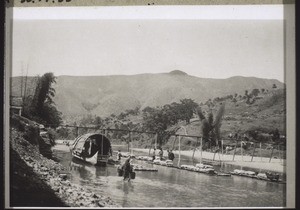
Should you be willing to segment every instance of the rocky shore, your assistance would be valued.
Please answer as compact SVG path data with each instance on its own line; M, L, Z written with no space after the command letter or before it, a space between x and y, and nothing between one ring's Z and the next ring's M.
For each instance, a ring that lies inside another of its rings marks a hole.
M16 128L12 128L10 135L10 184L11 206L29 206L50 207L55 206L86 207L119 207L113 201L112 199L103 195L96 194L84 187L74 184L69 181L69 176L66 169L60 164L54 160L47 158L40 153L38 144L36 145L31 143L24 138L24 133L20 131Z

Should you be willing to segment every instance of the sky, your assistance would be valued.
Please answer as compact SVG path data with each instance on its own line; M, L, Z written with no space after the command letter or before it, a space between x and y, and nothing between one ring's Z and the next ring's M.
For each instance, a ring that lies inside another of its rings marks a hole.
M104 14L100 17L83 17L77 16L61 17L59 12L54 10L47 11L56 18L48 18L43 14L39 16L30 18L30 12L17 12L13 24L13 59L12 76L25 75L27 70L29 76L41 75L47 72L53 72L56 76L63 75L129 75L147 73L162 73L174 70L180 70L194 76L205 78L228 78L234 76L251 76L263 78L275 79L284 82L284 22L279 18L263 18L258 11L254 14L255 18L247 18L247 13L240 11L237 16L233 17L230 9L218 18L205 18L202 7L202 16L197 15L185 18L189 14L193 14L193 11L178 15L171 14L160 17L159 15L140 19L137 13L135 18L124 18L120 15L113 18L106 18ZM94 10L90 9L83 14L87 15L89 10L93 14ZM210 12L212 17L218 13ZM227 18L226 14L232 16Z

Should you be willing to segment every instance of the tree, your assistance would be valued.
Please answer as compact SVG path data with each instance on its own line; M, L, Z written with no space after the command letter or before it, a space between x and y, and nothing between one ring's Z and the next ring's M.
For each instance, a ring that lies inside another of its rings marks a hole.
M278 142L280 138L280 136L279 129L277 128L273 131L272 132L273 136L272 139L274 142Z
M275 84L273 84L272 88L275 89L277 88L277 85Z
M201 121L205 119L206 118L200 106L197 108L197 113L200 120Z
M101 118L102 117L97 116L94 121L94 124L99 126L102 125L103 121Z
M246 101L247 105L248 104L250 103L251 93L249 96L248 91L249 90L245 90L245 96L247 100Z
M52 86L53 83L56 83L56 78L53 73L49 72L51 73L45 73L42 77L38 78L37 84L34 95L30 103L30 107L28 108L27 117L36 121L40 123L46 124L50 124L54 127L57 127L61 122L61 112L58 111L55 106L52 98L55 96L55 90Z
M195 111L198 106L197 102L196 104L192 99L183 99L179 101L181 102L180 106L180 110L182 114L183 120L185 120L187 124L188 123L189 123Z
M217 113L216 117L214 121L213 128L214 126L215 136L218 139L216 140L220 139L220 131L222 118L225 112L225 104L222 104L219 109Z
M174 102L171 104L167 104L162 107L153 108L147 107L142 110L143 114L143 120L144 118L143 126L148 130L158 133L159 144L163 144L170 134L175 131L166 132L166 130L180 121L186 121L186 123L189 123L195 111L198 106L192 99L181 99L180 103Z
M259 89L253 89L251 93L252 95L256 97L260 92Z
M225 104L222 104L219 109L216 115L215 120L212 112L209 113L207 117L206 118L200 106L197 109L197 113L201 122L202 122L202 127L201 127L204 143L209 142L210 142L212 146L217 145L220 138L220 131L222 118L225 112Z
M35 106L36 109L39 113L43 111L44 104L53 104L52 96L53 98L55 95L55 90L52 86L52 83L56 83L56 78L52 72L49 73L45 73L38 81L33 100L34 100Z

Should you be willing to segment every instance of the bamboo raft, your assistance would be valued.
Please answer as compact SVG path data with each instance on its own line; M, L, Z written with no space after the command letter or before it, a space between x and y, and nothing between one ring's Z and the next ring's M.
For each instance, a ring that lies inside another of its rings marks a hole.
M175 168L183 170L191 171L201 173L210 175L227 176L231 176L231 174L225 173L219 173L214 170L213 166L204 164L196 164L196 166L190 165L186 165L174 166L173 161L169 160L160 160L160 158L158 156L154 161L149 161L150 157L144 156L139 156L135 158L138 160L144 160L149 162L153 164L169 167ZM152 158L150 159L152 160Z
M134 171L146 171L157 172L158 170L159 169L151 168L134 168Z
M266 173L257 173L257 172L241 170L236 169L232 172L229 172L233 175L240 176L262 180L266 181L279 183L283 184L287 184L286 183L284 180L280 179L278 174Z

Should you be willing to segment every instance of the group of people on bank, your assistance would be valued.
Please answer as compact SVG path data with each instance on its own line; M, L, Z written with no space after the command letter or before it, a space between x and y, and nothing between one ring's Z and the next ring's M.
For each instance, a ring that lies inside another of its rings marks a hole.
M157 154L160 159L161 160L165 159L163 157L163 149L161 148L158 149L158 154L156 148L154 148L152 155L152 159L153 161L157 158L156 157ZM168 154L168 160L169 160L173 161L175 157L175 156L172 150L167 150Z

